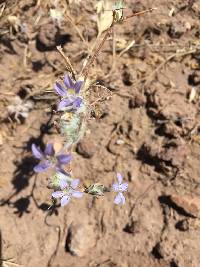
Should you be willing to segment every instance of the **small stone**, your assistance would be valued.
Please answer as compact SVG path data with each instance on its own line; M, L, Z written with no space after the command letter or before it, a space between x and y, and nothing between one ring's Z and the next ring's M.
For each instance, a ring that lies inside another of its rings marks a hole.
M188 22L185 22L185 27L187 30L191 30L192 26L191 26L190 22L186 21Z
M95 145L92 141L84 139L82 141L77 144L76 152L80 155L81 155L85 158L92 158L95 153L96 149Z
M171 195L170 198L173 203L178 207L182 209L185 213L192 217L196 217L200 218L200 197L195 197L188 195L180 196L182 195Z
M117 139L116 144L119 145L123 145L125 143L124 140L120 139Z
M82 224L71 225L68 231L66 242L66 248L72 255L81 257L85 255L88 251L94 247L96 243L96 236L93 228L92 225L88 224L89 223L86 223Z

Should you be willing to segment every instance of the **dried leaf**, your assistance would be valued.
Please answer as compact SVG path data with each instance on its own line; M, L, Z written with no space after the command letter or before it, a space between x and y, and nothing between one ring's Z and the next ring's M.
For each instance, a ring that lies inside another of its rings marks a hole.
M99 13L97 21L97 23L99 35L108 29L112 25L113 21L113 15L112 6L112 2L106 1L101 1L97 6L97 10Z
M109 12L103 13L101 14L97 22L98 28L98 30L99 34L100 34L107 30L112 25L113 19L112 12L108 11Z
M8 21L11 26L17 31L18 31L21 25L21 22L19 18L15 16L11 15L10 14L7 18Z
M96 7L97 14L101 13L103 10L103 6L104 2L103 4L104 1L102 1L104 0L100 1L96 4L95 8Z

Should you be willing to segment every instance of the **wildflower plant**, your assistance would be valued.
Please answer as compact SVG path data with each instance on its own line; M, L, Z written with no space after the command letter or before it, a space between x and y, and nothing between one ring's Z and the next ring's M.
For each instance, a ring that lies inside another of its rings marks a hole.
M35 158L41 161L33 168L36 173L44 172L50 168L55 170L55 174L50 179L50 186L55 190L52 194L52 198L56 199L60 199L61 206L65 206L74 198L82 198L85 193L95 196L103 196L105 192L111 192L112 190L99 183L93 184L81 191L77 189L80 181L79 179L74 179L69 173L65 171L65 166L71 163L72 157L69 153L64 153L62 152L56 153L52 143L48 143L43 151L33 143L32 146L32 152ZM68 149L69 151L71 147L77 143L81 136L83 136L85 127L82 126L86 118L87 110L87 105L81 90L84 86L84 81L80 80L74 82L69 74L65 74L63 82L64 83L56 82L54 86L55 91L61 99L57 106L57 110L60 114L60 132L64 139L63 150ZM125 204L125 198L120 191L126 191L126 190L124 184L119 184L117 190L117 186L113 184L114 191L119 192L122 201L114 201L115 204ZM120 182L119 177L123 177L118 173L118 181Z
M74 179L69 167L72 159L71 152L74 146L84 135L86 128L86 124L89 111L89 105L86 92L88 88L88 77L91 67L99 53L104 43L107 39L112 28L116 24L123 22L123 21L138 14L136 13L128 17L124 17L123 10L123 1L119 1L113 6L112 13L112 23L106 24L102 28L105 34L100 43L90 57L84 62L82 72L78 75L76 74L68 58L63 53L61 47L58 47L58 50L68 63L67 66L68 73L64 73L64 78L60 81L55 82L54 89L60 99L57 104L57 108L58 120L55 122L60 134L63 138L63 147L60 152L56 153L52 143L47 144L43 152L41 149L34 144L32 144L32 153L40 162L34 167L34 171L38 173L46 171L50 168L54 170L54 174L49 178L49 184L53 191L51 195L53 199L60 199L61 206L65 206L73 199L82 198L86 194L98 197L104 196L106 192L113 192L117 193L114 199L114 203L118 205L125 205L125 198L124 194L128 188L128 184L122 182L123 178L121 174L117 172L117 181L109 189L109 187L97 182L85 188L86 187L79 188L80 179ZM154 10L153 9L145 11L137 13L139 14ZM68 171L66 171L66 167L68 167ZM67 153L62 151L68 151Z

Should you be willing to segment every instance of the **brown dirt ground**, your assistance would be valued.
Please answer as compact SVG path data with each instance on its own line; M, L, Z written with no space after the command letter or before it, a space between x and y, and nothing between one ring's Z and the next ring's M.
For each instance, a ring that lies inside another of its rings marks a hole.
M52 111L57 101L57 97L53 92L53 83L65 70L65 62L54 46L61 44L77 70L81 70L81 64L87 55L87 47L81 41L74 27L66 20L57 28L49 16L50 1L23 0L19 1L1 1L0 12L0 158L0 210L1 266L13 266L11 262L27 267L44 266L61 267L98 267L200 267L200 171L199 167L200 153L200 107L199 103L200 67L200 0L189 0L166 1L161 0L126 1L126 12L143 10L152 7L158 7L153 13L131 19L121 25L114 27L116 44L135 40L135 45L121 56L113 61L112 52L112 38L108 39L89 76L112 91L112 97L98 106L99 111L95 113L96 119L92 118L88 121L88 130L83 140L78 144L74 154L73 170L75 177L79 177L86 183L99 181L108 186L114 181L116 172L120 171L129 183L126 205L122 207L114 206L112 193L98 199L93 199L89 196L78 202L74 201L64 208L58 207L50 213L47 209L51 203L50 190L46 188L47 178L46 174L36 176L32 169L36 162L31 155L30 147L33 142L41 145L50 140L56 140L57 133L52 124ZM92 45L97 34L96 18L94 14L94 1L83 1L78 5L66 6L80 31L86 40ZM20 100L31 105L27 118L23 121L19 116L17 121L7 107ZM8 16L16 16L19 21L14 24L8 21ZM121 48L117 45L117 56ZM59 0L60 5L68 2ZM190 92L196 92L194 98Z

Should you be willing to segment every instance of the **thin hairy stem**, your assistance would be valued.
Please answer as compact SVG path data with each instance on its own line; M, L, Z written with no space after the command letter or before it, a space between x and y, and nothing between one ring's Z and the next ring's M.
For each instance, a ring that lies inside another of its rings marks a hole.
M84 80L86 80L88 76L90 68L94 62L95 60L98 56L104 44L112 30L114 25L118 23L118 22L114 22L114 11L113 14L113 22L111 26L107 29L103 38L93 55L87 62L85 66L82 71L82 75L84 76ZM129 16L124 17L122 21L119 22L122 22L123 22L133 17L142 15L149 12L153 12L151 11L158 9L156 8L151 8L149 9L135 13Z
M158 9L156 8L151 8L149 9L135 13L132 14L128 16L124 17L123 22L133 17L142 15L149 12L153 12L151 11Z
M111 27L107 29L105 34L102 40L96 50L92 57L89 59L87 63L82 72L82 76L83 75L85 80L87 79L91 65L93 64L95 60L98 56L102 48L110 33L112 28L112 25Z

